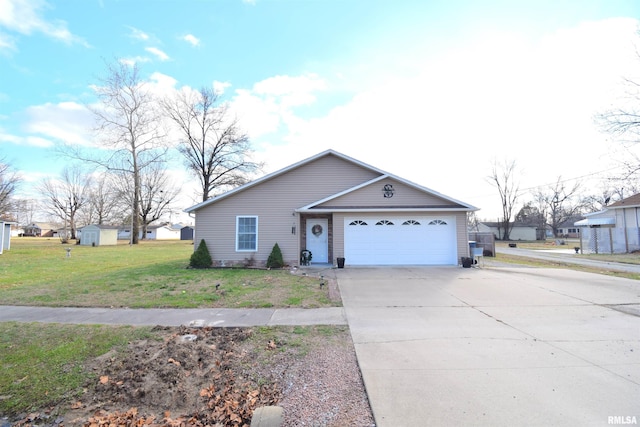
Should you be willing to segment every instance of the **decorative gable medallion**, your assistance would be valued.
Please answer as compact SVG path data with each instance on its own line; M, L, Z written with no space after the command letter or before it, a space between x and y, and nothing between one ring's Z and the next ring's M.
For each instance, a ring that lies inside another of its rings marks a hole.
M385 198L389 198L393 197L395 191L392 185L390 184L385 184L382 191L383 191L383 197Z

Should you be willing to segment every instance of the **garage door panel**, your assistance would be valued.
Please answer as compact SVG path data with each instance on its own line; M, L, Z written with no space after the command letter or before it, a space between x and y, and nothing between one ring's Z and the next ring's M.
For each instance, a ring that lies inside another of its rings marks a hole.
M345 243L345 256L349 265L448 265L457 263L455 219L448 217L419 217L407 216L405 217L377 218L358 218L354 217L345 219L344 227ZM394 224L374 225L381 220L386 220Z

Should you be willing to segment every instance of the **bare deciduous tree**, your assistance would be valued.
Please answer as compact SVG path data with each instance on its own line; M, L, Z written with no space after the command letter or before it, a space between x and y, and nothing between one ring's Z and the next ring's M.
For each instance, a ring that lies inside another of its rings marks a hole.
M63 168L60 180L45 179L37 188L44 198L43 203L43 208L52 216L60 219L69 226L69 236L60 236L64 238L76 239L76 217L79 211L88 205L90 198L91 179L89 175L85 173L77 166L72 166Z
M198 91L184 89L178 92L174 97L165 99L162 104L167 115L178 128L183 138L178 146L179 151L183 154L187 167L199 179L202 192L202 201L208 200L216 190L232 188L248 182L248 175L260 169L263 165L250 161L251 149L248 136L240 130L237 119L231 118L226 104L220 102L218 94L209 88L203 88Z
M146 238L148 226L153 222L161 218L171 210L173 202L175 201L179 193L179 189L173 184L163 164L157 163L145 168L140 178L141 182L140 192L138 197L139 203L139 221L141 226L141 230L140 234L142 239ZM133 194L131 182L126 174L122 174L115 182L121 203L129 205L132 203L131 195ZM131 219L129 216L128 220L130 223Z
M171 205L179 194L179 189L172 184L169 176L165 168L156 165L153 167L147 168L142 178L141 194L140 201L140 213L142 225L143 239L147 234L147 229L150 224L160 218L171 209Z
M541 211L540 208L532 204L532 202L526 202L514 217L514 221L524 224L536 227L536 240L544 240L546 237L545 230L546 220L544 212Z
M17 187L21 181L21 177L20 176L5 159L0 158L0 216L7 215L12 210L13 204L13 199Z
M547 219L547 224L551 227L554 237L558 237L558 227L564 222L580 214L583 208L582 202L576 200L580 189L580 185L577 181L573 186L567 187L560 177L558 177L556 183L545 189L538 190L535 196L544 207L544 211Z
M108 64L106 77L101 80L101 85L94 88L100 101L100 106L91 108L97 122L97 129L102 147L108 150L109 156L103 159L91 159L109 170L127 173L133 185L131 189L132 231L132 243L137 244L140 225L139 206L140 208L141 178L144 169L155 163L163 161L167 150L164 146L165 133L162 124L162 116L159 111L157 101L142 78L136 66L131 67L122 63Z
M491 175L489 178L490 183L495 186L498 190L501 201L502 209L502 216L499 221L503 230L503 240L509 240L511 230L513 225L511 221L513 213L518 197L519 185L516 180L516 164L514 160L510 161L506 160L501 164L494 160L492 167Z
M117 193L114 189L113 178L112 174L103 174L95 180L90 192L90 207L86 212L85 222L88 224L107 224L112 222L119 205L120 201Z

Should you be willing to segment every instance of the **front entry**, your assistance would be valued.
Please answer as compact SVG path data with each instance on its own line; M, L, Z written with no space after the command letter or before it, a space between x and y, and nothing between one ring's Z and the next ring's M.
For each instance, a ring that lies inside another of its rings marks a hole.
M312 253L311 263L328 263L328 218L308 218L306 222L306 249Z

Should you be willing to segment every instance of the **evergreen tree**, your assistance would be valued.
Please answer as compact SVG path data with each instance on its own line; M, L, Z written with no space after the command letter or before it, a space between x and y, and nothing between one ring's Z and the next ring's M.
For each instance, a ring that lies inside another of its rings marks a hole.
M283 256L278 244L276 243L273 248L268 258L266 265L269 268L282 268L284 265Z
M190 266L194 268L207 268L211 267L213 262L206 244L204 240L202 239L198 247L191 256L190 261Z

